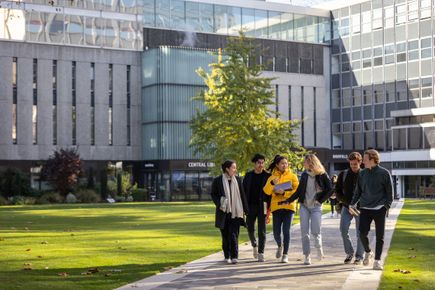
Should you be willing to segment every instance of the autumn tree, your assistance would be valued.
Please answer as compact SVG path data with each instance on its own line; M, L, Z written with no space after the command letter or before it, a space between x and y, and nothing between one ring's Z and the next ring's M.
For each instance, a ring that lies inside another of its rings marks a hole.
M66 195L73 187L77 182L79 177L82 172L82 163L76 149L61 149L55 152L47 161L44 165L41 173L43 178L49 182L59 193Z
M217 62L209 65L211 69L208 73L203 67L197 70L198 75L203 79L207 88L193 98L203 103L205 107L202 111L198 109L191 123L192 135L190 145L196 154L216 164L212 173L217 174L220 169L219 165L226 159L232 159L236 161L240 172L244 172L253 166L250 161L254 153L263 153L271 160L275 154L282 154L287 155L291 167L295 168L300 165L305 151L295 140L294 130L299 127L299 122L295 120L281 120L275 109L275 93L271 84L273 79L262 76L263 65L256 64L255 57L256 48L244 34L240 33L239 37L231 38L223 54L219 51Z

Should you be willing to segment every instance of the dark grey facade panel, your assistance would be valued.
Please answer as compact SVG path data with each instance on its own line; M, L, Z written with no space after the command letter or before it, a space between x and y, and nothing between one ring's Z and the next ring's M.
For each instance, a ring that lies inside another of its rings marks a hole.
M370 105L368 106L364 106L363 113L364 116L362 117L366 120L367 119L372 119L373 117L372 110L372 106Z
M346 122L351 121L351 110L350 108L346 108L342 110L343 118L343 122Z
M341 122L341 114L340 109L333 109L332 112L332 122Z
M358 121L361 120L361 107L354 107L353 110L353 119L354 121Z
M401 110L408 109L408 102L398 102L397 105L397 110Z
M276 57L275 62L275 71L282 72L287 72L286 58L284 57Z
M375 115L375 119L379 119L384 118L384 105L382 104L378 105L375 105L374 108Z
M299 71L299 48L297 43L288 43L287 46L287 56L289 60L289 72L298 73Z
M313 73L317 75L323 75L324 70L323 65L323 47L319 46L313 46L313 57L314 69Z
M393 111L397 110L397 103L387 103L386 106L386 118L387 118L391 117L391 111Z

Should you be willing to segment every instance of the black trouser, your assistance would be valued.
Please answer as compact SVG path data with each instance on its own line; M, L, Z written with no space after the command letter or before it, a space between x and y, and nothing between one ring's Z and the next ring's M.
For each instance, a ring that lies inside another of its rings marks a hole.
M244 219L239 218L233 219L231 217L231 213L226 214L225 225L224 229L220 229L222 238L222 249L224 253L225 259L232 258L238 258L238 239L240 226Z
M266 221L264 211L264 206L262 202L261 205L257 204L249 204L249 213L247 216L247 226L248 232L252 247L258 247L258 253L264 253L265 244L266 236ZM257 243L255 229L255 223L258 217L258 245Z
M383 248L384 240L385 225L386 215L386 209L384 206L382 209L376 210L360 209L360 222L359 224L360 238L366 253L371 251L369 244L368 234L370 230L370 225L374 219L375 224L376 236L376 244L375 259L380 260Z

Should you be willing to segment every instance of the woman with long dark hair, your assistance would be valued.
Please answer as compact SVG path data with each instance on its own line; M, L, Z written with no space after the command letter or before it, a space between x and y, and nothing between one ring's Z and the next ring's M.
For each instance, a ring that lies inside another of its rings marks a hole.
M299 184L297 176L288 168L288 161L286 157L277 154L267 170L271 170L271 175L267 181L263 189L265 193L271 197L271 206L270 206L273 217L273 234L278 247L276 253L276 258L281 259L281 262L288 263L288 251L290 243L290 229L295 211L296 211L296 202L284 204L279 204L279 202L284 201L293 195ZM283 241L282 242L281 233L283 237Z
M222 238L222 247L226 263L238 264L238 239L240 226L245 224L243 215L248 213L248 207L241 180L236 176L237 168L236 163L231 160L226 160L222 165L222 169L223 173L214 179L212 183L211 195L214 203L216 205L215 226L220 229Z

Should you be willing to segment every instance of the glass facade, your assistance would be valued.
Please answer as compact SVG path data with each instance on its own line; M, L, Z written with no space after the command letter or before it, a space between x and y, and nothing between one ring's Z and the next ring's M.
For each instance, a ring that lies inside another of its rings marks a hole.
M297 14L293 13L215 4L200 3L192 1L176 0L144 0L144 12L143 23L144 27L151 27L196 32L213 33L225 35L237 35L242 28L246 33L250 37L269 39L315 43L330 43L330 18L317 16Z
M142 106L143 159L149 160L194 159L193 152L189 147L191 132L189 123L196 110L201 108L201 104L191 100L204 86L202 79L195 72L198 67L208 68L208 64L217 61L217 56L203 50L183 48L160 47L146 51L143 55Z
M370 147L383 151L403 149L419 149L430 148L430 128L425 136L425 128L394 127L394 118L390 115L393 111L434 106L433 90L434 62L434 20L435 1L426 0L390 1L374 0L353 5L332 11L333 38L331 44L331 92L333 148L342 149L362 149ZM360 120L364 120L362 131L359 126ZM350 123L354 124L354 130L348 129Z
M121 1L94 0L78 1L63 0L59 1L46 1L40 0L30 1L26 0L25 3L11 1L2 2L2 6L7 8L0 8L0 39L30 42L99 47L133 50L142 50L142 2L133 0Z

